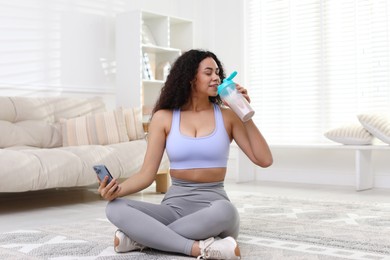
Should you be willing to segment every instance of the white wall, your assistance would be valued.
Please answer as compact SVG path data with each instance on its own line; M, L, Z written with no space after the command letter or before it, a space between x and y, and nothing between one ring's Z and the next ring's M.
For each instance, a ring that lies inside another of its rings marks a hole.
M104 96L110 108L115 106L115 14L136 9L141 9L192 20L194 21L194 47L208 49L215 52L226 66L227 73L233 70L243 71L241 30L242 26L242 3L238 0L213 0L209 1L203 0L83 0L73 1L51 0L22 0L18 1L0 1L0 95L27 95L31 96L52 95L81 96Z

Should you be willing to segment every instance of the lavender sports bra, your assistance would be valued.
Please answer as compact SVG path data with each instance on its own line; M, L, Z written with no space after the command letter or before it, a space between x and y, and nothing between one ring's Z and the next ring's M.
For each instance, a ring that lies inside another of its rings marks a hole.
M226 167L229 154L230 140L225 128L221 111L218 105L214 104L215 128L213 132L209 135L200 137L191 137L180 134L180 109L174 109L173 114L171 129L166 142L166 151L170 161L170 169L183 169L206 168Z

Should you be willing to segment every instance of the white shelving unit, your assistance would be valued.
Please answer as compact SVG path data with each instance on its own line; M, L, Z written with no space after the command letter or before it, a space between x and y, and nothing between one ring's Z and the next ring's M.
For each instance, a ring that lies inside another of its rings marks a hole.
M154 105L159 94L164 81L162 70L167 63L172 64L181 53L192 48L193 44L193 25L192 21L184 19L138 10L119 14L116 20L116 51L117 73L116 81L117 105L125 107L142 107L144 112L144 121L148 120L150 112ZM152 77L146 77L144 71L145 67L144 54L148 54L149 66L147 66L151 72Z

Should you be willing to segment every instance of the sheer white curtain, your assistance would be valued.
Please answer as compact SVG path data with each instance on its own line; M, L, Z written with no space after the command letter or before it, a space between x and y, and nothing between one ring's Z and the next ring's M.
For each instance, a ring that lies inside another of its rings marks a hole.
M246 83L249 88L253 106L256 111L255 120L270 143L317 143L327 141L322 134L329 128L358 122L356 116L360 112L379 111L390 111L390 1L384 0L247 0L246 5Z

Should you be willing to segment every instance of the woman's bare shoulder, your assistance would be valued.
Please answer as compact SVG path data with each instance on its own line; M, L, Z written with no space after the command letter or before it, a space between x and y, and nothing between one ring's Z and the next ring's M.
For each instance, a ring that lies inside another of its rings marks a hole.
M172 118L172 114L173 114L172 110L165 109L161 109L161 110L156 111L153 116L152 119L153 121L153 119L158 120L170 119Z
M160 128L164 128L166 132L169 132L172 120L172 116L173 114L172 110L164 109L163 109L155 112L152 117L150 122L150 126L154 128L155 127Z

